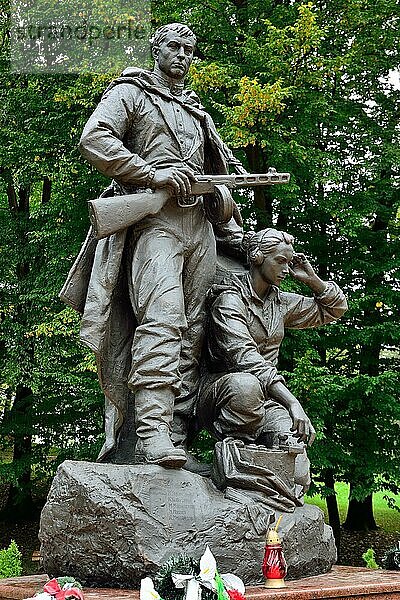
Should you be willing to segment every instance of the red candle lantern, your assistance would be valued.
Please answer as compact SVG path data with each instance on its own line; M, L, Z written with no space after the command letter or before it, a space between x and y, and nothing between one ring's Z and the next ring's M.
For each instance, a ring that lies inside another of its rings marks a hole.
M264 557L262 569L265 580L265 587L272 588L279 588L286 587L284 580L287 572L287 567L282 548L281 541L277 533L277 529L282 518L281 515L274 529L270 529L267 534Z

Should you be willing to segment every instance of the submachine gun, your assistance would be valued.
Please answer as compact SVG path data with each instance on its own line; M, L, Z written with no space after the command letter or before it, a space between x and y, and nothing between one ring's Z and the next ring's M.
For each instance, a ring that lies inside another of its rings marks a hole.
M200 196L204 196L204 207L207 217L212 223L223 224L229 222L234 214L235 204L230 193L231 189L248 187L267 186L288 183L291 175L287 173L278 173L274 168L270 168L266 174L199 175L191 184L191 196L184 200L178 198L177 204L183 208L189 208L194 206L199 202ZM135 224L148 216L157 214L171 197L171 193L166 187L154 191L148 190L132 194L102 197L89 201L89 214L96 239L101 239Z

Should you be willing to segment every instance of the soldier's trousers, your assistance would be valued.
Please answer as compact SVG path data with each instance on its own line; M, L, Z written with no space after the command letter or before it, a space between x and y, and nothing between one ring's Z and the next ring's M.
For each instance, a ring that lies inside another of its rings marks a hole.
M130 292L133 309L138 323L132 345L132 367L129 378L129 386L134 391L166 388L175 394L175 414L184 416L186 420L193 410L199 379L198 366L204 334L205 310L205 293L214 281L216 259L215 240L210 223L205 219L202 208L182 209L182 215L175 218L174 222L166 224L156 220L154 226L144 229L136 239L132 257Z

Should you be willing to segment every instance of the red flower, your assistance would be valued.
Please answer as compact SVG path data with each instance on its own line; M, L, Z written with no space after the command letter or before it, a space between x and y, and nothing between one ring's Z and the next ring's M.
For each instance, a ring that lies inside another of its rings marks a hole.
M44 591L53 596L55 596L56 600L67 600L67 598L73 598L79 600L84 600L83 592L79 589L74 587L66 590L62 590L56 578L54 578L46 583L44 587Z
M235 590L227 590L230 600L245 600L245 598L239 591Z

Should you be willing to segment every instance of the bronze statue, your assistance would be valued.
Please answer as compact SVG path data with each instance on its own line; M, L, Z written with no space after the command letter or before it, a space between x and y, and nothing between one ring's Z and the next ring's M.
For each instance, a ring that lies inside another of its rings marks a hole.
M195 94L184 89L184 79L192 62L196 39L192 31L184 25L175 23L158 28L152 40L154 71L128 69L111 84L84 128L80 144L82 155L102 173L114 179L105 196L139 193L151 189L168 191L157 213L148 215L131 228L126 228L98 241L91 232L61 293L62 299L83 313L81 339L97 354L99 376L106 398L106 441L99 458L106 458L115 447L117 437L134 397L137 443L136 460L177 468L187 462L185 447L188 419L193 410L198 387L198 365L203 338L205 314L204 301L206 291L214 282L216 258L215 235L232 242L240 242L242 235L240 216L235 206L234 216L214 233L201 201L191 199L191 185L197 174L227 174L229 164L240 174L246 171L219 137L211 118L204 110ZM173 427L175 445L170 441Z
M184 89L184 79L193 57L196 39L191 29L177 23L158 28L152 41L154 71L128 68L108 89L86 125L81 140L81 152L89 162L113 180L101 199L90 202L93 226L61 292L61 298L82 313L81 340L96 353L99 378L106 400L105 422L106 440L97 460L118 465L66 461L57 472L41 521L42 554L46 568L57 574L72 566L81 580L97 584L130 586L184 547L187 554L200 555L210 543L221 561L252 584L260 578L259 550L275 511L286 513L283 530L291 576L316 574L329 569L337 557L333 537L318 507L303 504L302 494L308 484L309 470L305 448L316 435L309 418L276 369L285 327L307 328L337 320L348 306L337 284L320 280L303 254L294 254L291 235L271 229L243 236L240 215L228 187L287 182L289 174L248 174L221 140L212 121L193 92ZM186 450L193 422L210 430L217 438L210 480L197 476L204 473ZM313 298L279 291L280 284L289 273L314 291ZM230 258L219 254L217 272L216 241L231 252ZM241 263L243 243L247 250L249 271ZM62 542L67 537L73 541L66 549ZM87 505L87 520L79 508ZM228 176L229 165L238 176Z
M101 204L91 203L96 235L91 231L61 293L63 299L82 313L81 339L97 354L99 378L106 397L106 440L98 459L110 458L117 445L117 437L134 403L134 430L138 439L133 460L174 467L196 468L187 450L188 428L198 396L200 355L204 336L206 292L215 281L216 263L216 239L238 247L243 237L240 214L226 186L281 183L288 180L289 174L249 175L218 136L211 117L206 113L193 92L184 89L184 80L192 60L196 42L195 34L184 25L175 23L158 28L152 40L152 51L155 62L153 71L128 69L108 87L101 101L84 128L80 144L82 155L101 172L114 179ZM262 369L252 371L237 364L237 371L244 371L240 378L225 376L206 389L203 381L199 407L210 405L210 393L221 410L212 427L252 440L267 434L260 412L266 396L273 404L282 431L287 429L291 417L301 442L311 440L314 434L311 424L272 366L262 358ZM245 410L241 432L223 422L226 415L225 390L228 380L254 385L254 395ZM209 342L212 367L233 351L225 347L239 343L241 331L233 326L228 335L219 338L214 308L212 336ZM271 235L257 234L250 246L264 240L259 249L250 251L250 282L258 287L271 256L265 258L262 249ZM272 297L275 289L266 285L260 292L267 294L264 334L274 325L279 304ZM98 234L96 209L102 205L106 233ZM325 287L305 261L313 289ZM295 272L301 279L300 258L294 256ZM206 421L207 410L199 408L197 417ZM285 242L284 255L293 253L291 244ZM238 176L227 176L229 164ZM133 206L133 219L125 220ZM275 345L274 363L280 347ZM262 345L271 352L264 339ZM204 380L213 380L213 373Z
M305 256L294 252L292 235L273 229L246 233L242 244L246 247L250 269L249 273L233 274L209 291L210 323L207 337L208 349L208 374L203 377L197 413L201 423L220 440L229 437L269 447L285 447L312 444L316 431L299 402L286 386L284 379L277 371L278 356L285 328L303 329L322 325L339 319L348 308L344 294L334 282L325 282L320 279ZM314 297L279 291L280 284L289 274L312 289ZM296 459L297 482L307 486L308 460L302 451Z

